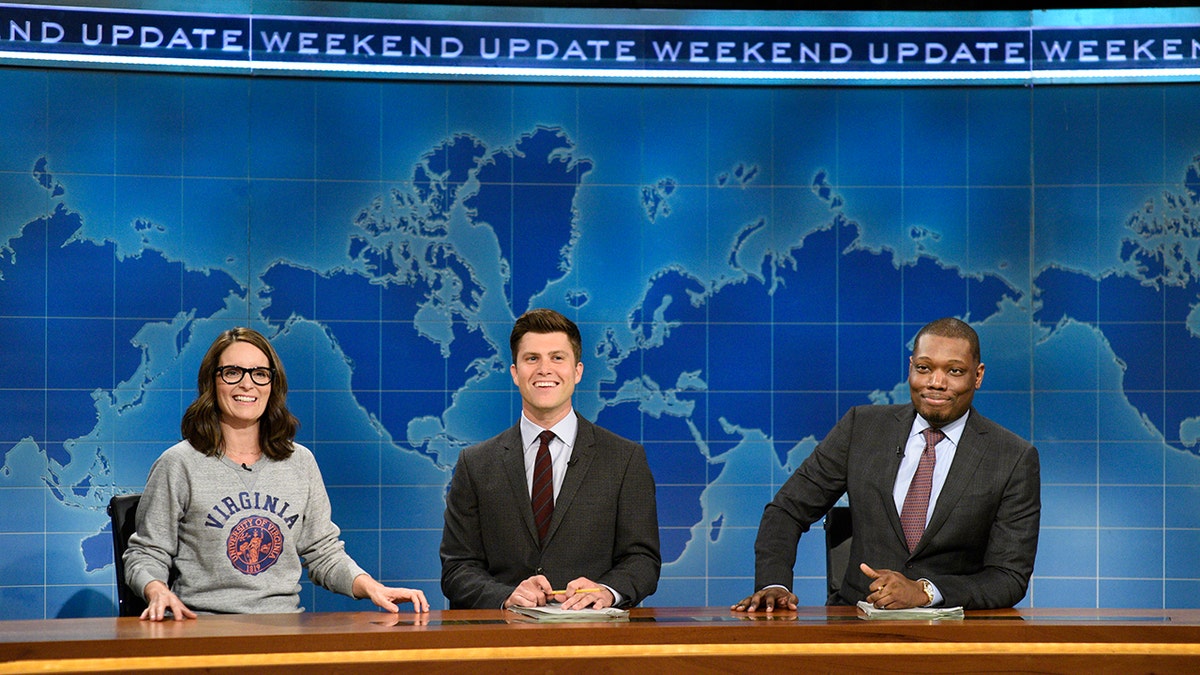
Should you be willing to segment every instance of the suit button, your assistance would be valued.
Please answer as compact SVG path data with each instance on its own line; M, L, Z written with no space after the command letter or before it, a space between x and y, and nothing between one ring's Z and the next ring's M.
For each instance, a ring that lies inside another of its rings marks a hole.
M544 574L544 572L543 568L539 567L535 570L535 574L540 575Z
M913 568L913 564L910 563L906 563L906 567L907 569L911 569Z

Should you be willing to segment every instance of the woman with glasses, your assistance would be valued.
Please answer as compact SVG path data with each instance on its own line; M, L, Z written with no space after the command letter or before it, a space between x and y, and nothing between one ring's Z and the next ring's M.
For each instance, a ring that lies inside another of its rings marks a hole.
M170 613L176 621L194 617L199 613L273 613L302 611L299 595L302 565L307 567L310 580L324 588L356 598L369 598L378 606L396 613L396 603L411 602L417 611L428 611L428 603L421 590L385 587L360 568L345 551L338 527L332 522L330 503L312 451L293 441L299 423L286 407L287 379L277 354L265 337L249 328L234 328L219 335L202 360L198 376L198 396L187 409L180 424L184 440L165 451L153 465L137 510L137 527L125 554L126 582L148 602L140 618L160 622Z

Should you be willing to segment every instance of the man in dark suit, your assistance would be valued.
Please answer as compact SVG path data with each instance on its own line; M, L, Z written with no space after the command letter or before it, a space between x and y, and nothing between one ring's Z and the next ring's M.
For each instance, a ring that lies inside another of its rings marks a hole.
M853 407L785 483L764 510L756 542L756 592L731 608L737 611L795 609L798 598L790 592L798 539L844 495L848 494L854 529L849 561L841 588L826 604L852 604L864 600L880 608L895 609L940 605L977 609L1013 606L1024 597L1034 565L1039 530L1040 500L1039 460L1035 447L975 411L970 403L984 376L977 333L964 322L947 317L928 324L918 332L908 368L912 404Z
M441 547L442 589L452 608L495 608L515 606L539 606L558 600L564 609L633 607L656 590L661 564L654 483L643 447L588 422L573 411L572 394L583 373L581 333L573 322L554 310L534 309L518 318L509 338L513 361L510 371L522 397L522 417L514 427L461 453L449 488Z

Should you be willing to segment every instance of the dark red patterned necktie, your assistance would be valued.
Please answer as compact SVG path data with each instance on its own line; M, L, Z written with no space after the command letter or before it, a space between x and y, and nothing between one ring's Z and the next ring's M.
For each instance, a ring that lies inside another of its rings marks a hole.
M540 444L535 459L531 496L532 508L540 540L545 540L553 513L554 505L552 464L549 451L549 441L555 437L553 432L546 430L539 434Z
M901 514L901 523L910 552L915 549L923 534L925 527L936 456L935 445L945 438L944 433L937 429L930 428L922 431L926 441L926 446L920 458L917 470L914 475L904 502Z

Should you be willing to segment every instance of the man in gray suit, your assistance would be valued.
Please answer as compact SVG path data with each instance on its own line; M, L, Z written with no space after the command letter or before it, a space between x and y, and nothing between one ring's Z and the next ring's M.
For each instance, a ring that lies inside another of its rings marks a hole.
M756 592L731 607L736 611L795 609L798 598L790 592L798 539L845 494L849 496L853 534L849 561L840 590L826 604L851 604L864 600L880 608L895 609L941 605L971 609L1011 607L1024 597L1034 565L1039 530L1040 502L1039 459L1034 446L976 412L970 403L984 376L977 333L967 324L952 317L930 322L917 333L908 369L912 404L853 407L785 483L764 510L756 542Z
M661 564L654 483L643 447L592 424L573 412L572 394L583 373L581 336L577 326L560 313L546 309L533 309L518 318L509 337L513 359L510 372L522 398L522 416L517 424L491 439L462 451L448 491L441 548L442 588L452 608L490 608L543 605L556 600L564 609L633 607L656 590Z

